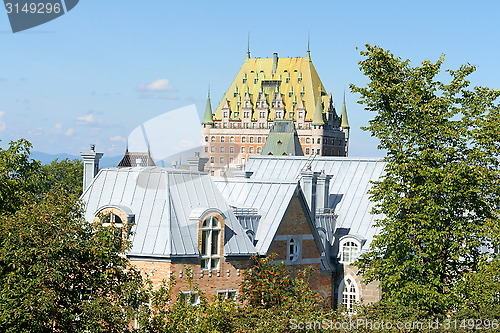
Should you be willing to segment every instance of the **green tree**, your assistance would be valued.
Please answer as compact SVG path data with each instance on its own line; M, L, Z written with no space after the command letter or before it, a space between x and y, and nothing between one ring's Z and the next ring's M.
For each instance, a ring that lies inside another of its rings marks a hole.
M49 164L41 166L41 171L43 175L44 179L43 183L45 192L58 188L65 191L76 198L77 198L82 194L83 162L77 159L72 160L68 159L64 159L60 160L56 159Z
M40 166L40 162L31 159L30 156L31 143L24 139L16 141L11 141L7 149L0 149L0 213L13 213L30 197L34 196L42 191L43 183L41 180Z
M365 105L365 110L377 113L365 129L380 140L379 148L387 151L385 176L372 186L371 199L377 203L373 212L384 216L376 222L381 232L374 238L369 253L361 257L358 264L367 281L379 280L386 299L422 309L432 314L445 314L455 307L465 306L470 295L459 291L466 274L479 274L481 265L489 265L483 248L498 245L499 227L498 209L499 205L499 160L500 134L498 127L500 120L499 106L495 103L500 91L482 87L469 88L467 77L475 70L474 66L466 65L456 70L448 70L449 82L445 83L437 79L444 57L435 62L425 61L420 66L412 67L409 60L404 61L379 47L367 45L367 50L360 53L367 58L359 62L360 70L370 79L366 87L351 86L352 91L362 95L359 103Z
M122 332L127 331L141 304L146 301L141 274L131 266L127 258L122 255L127 245L120 236L115 234L111 229L89 224L82 217L82 210L75 205L75 201L63 193L49 192L39 201L26 204L19 208L14 214L0 215L0 332Z

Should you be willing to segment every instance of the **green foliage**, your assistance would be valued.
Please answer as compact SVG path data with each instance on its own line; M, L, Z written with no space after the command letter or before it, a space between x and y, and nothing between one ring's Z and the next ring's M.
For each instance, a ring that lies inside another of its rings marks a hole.
M154 333L171 333L183 332L198 333L211 332L215 333L230 332L234 332L234 315L237 309L237 304L231 300L216 298L210 301L205 296L192 281L192 272L187 268L186 273L193 298L195 294L199 300L196 306L191 305L191 299L186 300L185 296L181 293L174 299L172 291L176 281L172 278L168 281L162 281L162 285L156 290L150 290L150 297L151 307L143 308L139 322L142 331Z
M5 213L14 213L27 199L41 192L42 184L39 171L40 167L40 162L30 159L30 150L32 146L26 139L21 139L17 141L11 141L7 149L0 149L0 214Z
M90 225L82 219L82 209L75 207L75 201L62 193L49 192L41 201L25 204L15 214L0 215L0 332L47 332L60 331L83 332L126 332L129 323L135 315L145 295L141 290L143 281L140 273L131 267L129 261L122 254L125 248L120 236L115 236L110 229Z
M44 179L43 186L44 184L44 192L56 189L61 189L65 191L69 194L77 198L82 194L83 188L82 182L83 176L83 161L76 159L72 160L66 159L60 160L56 159L47 165L42 165L41 169Z
M489 265L481 247L499 245L499 228L498 209L500 202L498 169L499 165L500 131L496 128L500 122L500 111L496 101L500 91L482 87L468 89L469 83L466 78L476 69L468 64L455 71L449 69L450 83L444 83L436 79L444 60L442 56L435 64L425 60L420 67L411 67L408 59L404 61L378 47L367 45L367 50L360 53L367 58L360 62L360 69L370 79L366 87L351 86L352 91L362 94L360 102L369 111L377 113L366 129L380 140L379 148L387 151L385 176L372 187L371 198L376 204L373 212L385 216L376 223L382 229L371 245L370 252L362 256L358 264L367 281L379 280L386 300L427 311L431 314L445 314L472 302L461 286L465 277L482 273L481 268Z

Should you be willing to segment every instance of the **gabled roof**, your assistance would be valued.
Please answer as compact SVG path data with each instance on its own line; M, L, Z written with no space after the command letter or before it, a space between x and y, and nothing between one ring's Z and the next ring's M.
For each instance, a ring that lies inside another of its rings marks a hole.
M224 198L209 176L204 173L156 167L144 167L142 168L118 168L102 169L81 197L86 204L85 220L93 221L95 214L104 206L112 205L127 207L135 216L135 223L132 228L132 247L127 254L131 257L146 257L160 259L168 259L178 257L198 257L198 216L210 209L221 213L225 218L224 256L252 256L256 251Z
M149 152L129 152L127 148L125 155L119 163L117 167L119 168L126 167L136 167L140 166L144 167L149 166L156 166Z
M289 120L275 120L273 125L270 130L262 151L261 155L286 155L303 156L303 152L293 121Z
M214 181L220 190L223 196L231 200L230 204L237 207L248 207L256 208L261 217L256 230L253 230L256 242L255 247L257 251L260 255L267 255L276 234L279 229L293 198L297 194L305 211L305 214L321 253L322 245L313 222L311 219L310 213L297 181L287 181L265 180L241 178L214 178Z
M336 233L340 236L346 234L359 235L367 240L364 248L368 248L374 236L380 230L374 226L375 222L380 216L369 214L374 205L370 200L368 192L372 185L370 182L378 180L383 176L386 163L379 159L367 158L323 157L316 157L311 161L308 157L290 156L257 156L249 157L245 170L254 172L252 176L259 179L286 180L299 179L300 171L304 169L306 164L310 163L312 171L322 172L334 176L330 181L329 194L330 206L338 216L336 224Z

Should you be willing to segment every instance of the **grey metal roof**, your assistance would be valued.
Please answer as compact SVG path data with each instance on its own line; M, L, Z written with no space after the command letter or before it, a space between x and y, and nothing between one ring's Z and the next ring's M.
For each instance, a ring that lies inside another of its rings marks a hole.
M259 254L266 255L277 232L294 195L298 189L299 186L297 181L283 180L264 180L241 178L213 178L224 197L228 198L231 205L238 207L249 207L256 208L261 217L256 230L253 230L256 242L255 246Z
M309 163L312 171L322 171L334 177L330 180L329 195L329 204L337 215L336 230L337 238L346 234L362 236L366 241L364 249L368 248L374 236L379 230L374 225L376 219L381 217L369 213L374 205L369 199L368 192L372 185L369 181L378 180L383 175L386 163L379 159L367 158L325 157L316 157L311 161L310 157L288 156L251 156L245 168L246 171L253 171L252 178L282 180L298 179L299 172Z
M198 244L198 228L197 217L207 210L215 210L225 216L224 256L245 256L254 254L256 251L224 198L209 176L199 172L157 167L136 167L134 168L118 168L102 169L81 197L86 204L85 220L93 221L94 216L102 207L112 205L128 208L135 216L135 224L132 228L132 247L127 255L163 258L180 257L199 257Z

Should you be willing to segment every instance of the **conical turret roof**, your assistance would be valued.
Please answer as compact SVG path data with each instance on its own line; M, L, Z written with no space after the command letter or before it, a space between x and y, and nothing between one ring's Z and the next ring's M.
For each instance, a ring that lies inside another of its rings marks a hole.
M315 110L314 112L312 125L324 125L323 114L323 109L321 97L321 91L319 91Z
M348 121L347 113L346 109L345 98L345 92L344 94L344 98L342 107L341 112L341 127L346 128L350 128Z
M208 95L207 101L206 108L202 124L206 124L213 125L213 119L211 106L210 97L210 92Z

